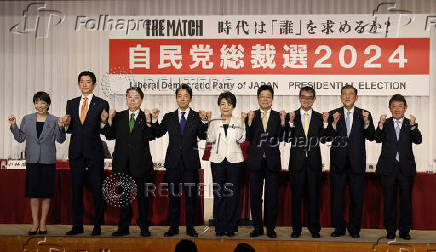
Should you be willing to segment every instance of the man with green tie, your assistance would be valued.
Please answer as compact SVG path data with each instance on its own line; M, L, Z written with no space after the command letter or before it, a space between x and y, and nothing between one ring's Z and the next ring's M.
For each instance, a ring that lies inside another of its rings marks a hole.
M113 108L104 116L109 118L107 123L103 129L107 140L115 140L115 146L113 155L112 170L115 173L119 173L130 176L137 186L138 212L138 218L136 222L140 228L141 236L147 237L151 235L149 229L150 223L148 219L148 199L144 192L145 183L153 182L153 165L149 145L149 141L153 140L154 138L151 126L152 119L149 111L142 111L140 107L142 103L144 95L141 89L137 87L129 87L126 92L126 101L128 109L117 113ZM129 235L129 226L133 215L130 202L120 202L120 219L118 225L118 230L111 234L116 237ZM132 188L124 188L128 194Z

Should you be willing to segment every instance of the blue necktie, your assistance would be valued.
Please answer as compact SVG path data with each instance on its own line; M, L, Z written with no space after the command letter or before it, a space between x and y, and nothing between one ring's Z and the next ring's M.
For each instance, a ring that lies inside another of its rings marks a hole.
M182 135L183 135L186 124L185 113L187 112L181 112L180 127L180 131Z
M352 113L348 111L347 113L346 120L346 124L347 136L351 135L350 134L351 129L350 122L350 113Z
M400 120L396 120L396 127L395 129L397 141L399 140L400 128ZM396 156L397 157L395 157L398 162L399 162L399 154L397 151Z

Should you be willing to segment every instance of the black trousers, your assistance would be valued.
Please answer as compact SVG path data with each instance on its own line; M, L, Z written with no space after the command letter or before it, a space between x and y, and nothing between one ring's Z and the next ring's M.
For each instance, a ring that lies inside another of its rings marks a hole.
M85 181L85 173L88 173L87 176L89 186L92 193L94 205L94 214L93 225L100 225L104 224L104 201L102 195L102 184L104 176L104 160L93 160L82 157L80 158L69 161L72 174L72 217L73 227L79 228L83 227L83 213L84 209L83 204L83 189ZM88 168L87 172L84 170Z
M310 169L308 160L306 157L305 165L304 163L303 168L297 171L290 171L290 182L292 193L292 223L293 231L296 232L301 233L302 225L301 217L302 201L306 192L307 192L308 214L308 228L311 233L320 232L321 227L320 222L320 199L321 177L322 173L321 170L317 171Z
M170 223L171 227L175 228L179 227L180 221L180 199L183 193L185 196L185 209L186 227L193 227L195 219L195 201L198 190L197 186L198 180L198 170L185 167L183 160L180 160L177 166L173 169L167 169L166 174L166 180L168 184L169 188L169 201Z
M382 175L380 178L383 191L384 205L384 224L386 229L388 233L395 233L397 229L397 202L398 192L397 188L399 188L400 206L400 216L398 228L400 234L405 234L409 233L411 228L412 222L412 190L414 182L414 176L406 176L401 173L397 164L392 175Z
M146 228L150 225L148 219L148 197L145 197L145 193L144 189L145 187L145 183L147 182L146 178L138 178L132 177L137 187L137 193L136 197L138 201L138 218L136 221L137 224L141 229ZM129 232L129 226L133 215L132 211L131 204L127 204L120 207L120 219L118 223L118 227L119 231L125 232ZM130 193L128 190L126 193Z
M213 212L215 223L215 232L238 232L239 211L240 203L240 176L242 168L242 163L229 163L226 159L220 163L211 163L211 168L214 186L213 191L214 201Z
M279 175L279 171L272 170L272 168L268 166L267 159L263 158L261 162L261 170L250 170L250 205L254 228L258 230L263 230L264 222L268 230L274 230L276 223L278 211L277 212L278 204L278 195ZM264 212L265 221L262 221L262 204L263 182L265 179L265 193L264 197L265 201L264 203L265 213Z
M334 171L330 173L331 185L330 184L331 198L331 213L332 225L338 233L345 233L346 227L350 234L358 234L361 229L362 211L363 207L364 189L364 174L353 173L349 164L349 162L343 171ZM350 191L349 216L349 222L347 226L344 217L344 205L345 189L348 184Z

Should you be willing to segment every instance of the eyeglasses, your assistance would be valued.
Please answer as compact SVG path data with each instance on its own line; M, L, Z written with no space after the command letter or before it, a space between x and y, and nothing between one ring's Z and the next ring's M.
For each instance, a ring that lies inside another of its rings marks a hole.
M313 96L308 96L300 95L300 97L299 95L300 99L307 100L311 100L315 97Z

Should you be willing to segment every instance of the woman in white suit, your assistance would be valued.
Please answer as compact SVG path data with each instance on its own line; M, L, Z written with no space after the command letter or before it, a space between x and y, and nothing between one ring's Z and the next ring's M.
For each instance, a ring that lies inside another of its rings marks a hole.
M50 204L50 199L54 194L54 186L56 170L56 152L55 141L63 143L66 138L62 118L58 118L48 113L49 108L51 101L48 94L40 91L33 96L33 102L35 107L36 113L29 114L23 117L20 127L17 126L14 114L9 116L10 129L14 136L14 139L20 143L26 141L26 186L25 196L30 198L33 224L31 229L28 233L29 235L42 234L47 234L46 222ZM42 212L40 221L38 221L39 202L42 198Z
M219 95L218 100L218 104L220 108L221 117L210 122L208 130L208 142L212 142L212 146L209 160L211 163L211 167L214 186L214 207L215 231L217 236L222 236L226 235L230 237L234 236L238 229L239 210L240 178L241 171L244 160L240 145L245 139L245 125L244 121L247 116L245 113L241 113L241 117L234 117L232 113L236 105L236 96L230 92L224 92Z

